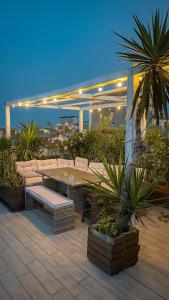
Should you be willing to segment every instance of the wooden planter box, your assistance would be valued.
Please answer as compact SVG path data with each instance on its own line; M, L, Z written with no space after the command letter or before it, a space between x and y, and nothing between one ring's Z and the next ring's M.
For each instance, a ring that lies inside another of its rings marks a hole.
M8 207L12 212L20 211L25 209L24 192L24 187L18 187L14 188L4 188L0 189L0 198Z
M89 226L88 235L87 256L91 262L92 262L104 271L110 275L115 274L124 269L130 266L135 264L138 260L138 254L140 246L139 245L139 232L136 228L131 232L123 234L121 236L112 239L108 241L105 240L105 235L100 234L94 230L93 230L92 226Z
M155 193L162 197L163 195L163 197L168 196L169 196L169 186L165 186L159 185L156 187Z
M159 185L156 187L156 189L154 193L154 197L157 198L165 198L165 197L168 199L161 199L160 202L160 204L165 205L163 206L169 207L169 186L165 186ZM156 204L156 201L154 201L155 202ZM157 202L158 203L159 205L159 202Z

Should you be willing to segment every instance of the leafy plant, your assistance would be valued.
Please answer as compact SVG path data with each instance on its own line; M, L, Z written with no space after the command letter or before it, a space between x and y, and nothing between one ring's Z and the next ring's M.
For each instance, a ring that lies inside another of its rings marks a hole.
M11 140L6 138L7 137L2 136L0 139L0 186L1 188L6 187L17 187L23 184L20 176L19 175L16 170L15 157L16 159L15 154L11 147Z
M146 133L146 134L144 142L144 146L145 150L141 157L140 158L140 166L141 166L147 169L146 170L148 177L152 177L161 176L161 177L160 181L164 181L162 182L169 185L169 124L165 124L167 125L162 129L161 129L152 124Z
M17 146L17 156L18 160L22 160L26 161L34 159L39 157L41 144L41 140L39 136L38 135L40 127L39 126L36 122L33 121L29 122L21 123L21 131L19 144Z
M112 236L112 227L117 236L122 233L130 231L132 227L132 221L134 217L137 221L141 221L141 216L145 209L154 206L154 201L157 200L153 198L153 192L157 183L159 178L149 180L148 182L145 182L144 177L144 169L137 169L133 168L131 174L130 180L126 182L125 176L127 165L122 163L120 158L118 166L114 164L110 166L105 159L103 163L107 173L107 176L103 176L98 171L94 172L99 178L103 182L102 186L96 183L92 185L93 190L101 197L105 203L103 212L102 212L101 220L96 226L99 230L105 231L105 219L103 219L106 215L106 226L108 235ZM111 213L115 206L117 211L113 219ZM104 223L104 226L100 225ZM107 218L108 215L110 219Z
M89 131L80 132L74 131L71 133L64 139L62 141L58 139L51 145L49 146L53 148L53 151L57 152L58 156L66 158L74 159L76 156L80 156L86 158L90 161L94 161L96 162L102 160L103 154L109 162L112 162L112 154L113 154L116 162L118 162L119 156L121 154L124 160L124 142L125 130L123 125L118 128L105 128L100 127L96 128L92 127Z

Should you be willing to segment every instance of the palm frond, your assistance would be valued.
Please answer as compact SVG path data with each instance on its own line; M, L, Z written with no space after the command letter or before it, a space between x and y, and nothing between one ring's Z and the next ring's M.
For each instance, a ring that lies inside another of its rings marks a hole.
M123 42L118 44L130 52L118 52L118 55L125 61L135 63L134 68L139 68L140 72L144 72L145 74L143 81L139 85L135 93L135 96L133 100L133 107L131 115L132 116L134 112L141 97L142 97L143 111L144 109L147 115L151 101L153 108L157 124L164 111L166 118L168 118L168 112L167 105L169 102L169 71L163 68L169 65L169 39L168 16L168 11L163 19L161 16L158 9L152 16L151 24L145 25L141 22L137 15L133 15L135 26L134 31L136 35L135 39L131 38L127 38L117 33L114 34L119 37Z

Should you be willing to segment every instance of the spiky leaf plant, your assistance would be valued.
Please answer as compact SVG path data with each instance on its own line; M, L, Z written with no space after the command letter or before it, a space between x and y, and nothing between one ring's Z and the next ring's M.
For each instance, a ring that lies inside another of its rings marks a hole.
M39 136L38 135L39 130L40 128L38 124L34 121L30 121L30 122L21 123L21 134L19 143L17 147L17 154L18 160L22 160L27 161L33 159L40 157L39 156L41 141Z
M145 175L145 170L133 168L131 172L131 176L129 182L125 180L125 174L127 165L122 165L122 163L119 159L119 165L109 165L104 159L104 166L108 176L104 176L97 171L93 171L99 178L102 182L102 184L94 183L96 184L91 183L93 191L102 198L105 203L104 207L103 216L110 217L112 210L116 205L117 212L112 220L107 219L106 224L107 228L112 222L112 224L117 236L118 235L124 232L128 232L132 226L132 218L135 217L137 221L141 220L141 216L143 211L147 208L154 206L155 200L153 196L154 190L159 178L151 179L146 183L144 179ZM125 186L126 193L123 193L123 187ZM101 219L102 221L102 214ZM99 226L100 228L100 221Z
M118 52L118 54L124 61L133 63L135 68L140 72L144 74L138 86L133 101L132 116L139 102L141 107L142 107L142 111L145 111L147 117L151 101L153 108L158 125L159 124L159 120L163 113L168 120L168 114L167 105L169 102L169 72L167 68L169 65L169 38L168 15L168 11L164 17L162 17L158 9L152 16L151 23L144 25L137 15L133 15L135 26L134 31L137 38L131 38L129 39L117 33L114 33L119 37L120 37L123 43L119 43L121 46L128 50L128 52Z

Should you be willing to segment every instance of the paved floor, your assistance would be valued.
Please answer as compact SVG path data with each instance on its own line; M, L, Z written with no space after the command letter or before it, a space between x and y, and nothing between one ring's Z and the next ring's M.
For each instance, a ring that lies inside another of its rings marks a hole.
M47 214L40 210L36 210L27 212L11 213L0 202L0 300L7 300L11 299L18 300L32 299L37 300L47 300L51 299L62 300L90 300L99 299L112 300L116 299L123 300L131 299L135 300L140 299L169 299L169 223L165 224L159 221L157 217L159 210L153 210L151 218L154 223L149 220L145 220L146 228L140 228L140 241L141 247L139 263L134 266L129 268L115 276L109 276L90 263L86 257L87 225L78 221L74 230L54 236L51 220Z

